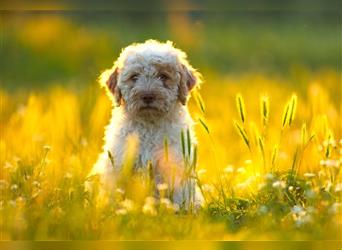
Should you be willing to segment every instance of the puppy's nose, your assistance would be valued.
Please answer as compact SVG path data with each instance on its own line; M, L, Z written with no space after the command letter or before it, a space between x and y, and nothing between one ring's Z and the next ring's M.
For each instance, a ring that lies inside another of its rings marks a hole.
M151 104L155 99L155 95L153 94L144 94L142 97L143 100L145 104Z

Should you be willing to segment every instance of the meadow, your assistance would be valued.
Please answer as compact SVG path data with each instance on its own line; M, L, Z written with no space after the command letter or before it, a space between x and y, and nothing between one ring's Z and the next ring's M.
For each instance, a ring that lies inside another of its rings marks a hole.
M144 240L195 239L234 240L341 240L342 198L341 68L339 54L341 50L338 19L331 18L322 23L311 17L303 18L297 16L271 23L273 17L259 17L257 24L252 17L231 22L212 16L172 14L165 21L161 15L139 24L127 17L95 16L99 23L90 21L88 16L59 14L27 14L2 14L1 87L0 91L1 109L0 152L1 156L0 189L1 240ZM198 140L196 175L205 199L204 207L196 212L176 208L167 198L156 199L142 189L145 181L135 180L128 191L124 188L116 190L115 202L99 206L95 197L84 190L84 183L101 150L104 127L110 119L111 103L96 81L101 71L110 66L122 47L134 41L143 41L148 38L175 40L177 46L188 52L191 63L203 73L204 82L200 89L193 92L188 106L195 121ZM213 23L218 23L217 28L211 28Z

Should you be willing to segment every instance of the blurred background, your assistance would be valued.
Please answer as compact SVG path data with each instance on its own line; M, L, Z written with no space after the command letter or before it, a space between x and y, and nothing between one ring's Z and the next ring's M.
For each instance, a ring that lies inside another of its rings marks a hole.
M282 74L294 79L297 85L300 72L309 71L325 68L341 71L341 5L339 1L287 1L283 3L272 1L215 1L196 0L158 1L130 1L101 2L95 3L88 1L55 1L31 2L5 1L1 4L5 10L1 11L1 86L10 89L22 88L26 89L43 88L52 84L71 86L81 88L94 83L100 71L111 66L123 47L133 42L142 42L151 38L163 41L170 40L178 47L186 51L194 67L199 69L205 76L223 78L228 74L239 74L249 72L258 72L270 74Z

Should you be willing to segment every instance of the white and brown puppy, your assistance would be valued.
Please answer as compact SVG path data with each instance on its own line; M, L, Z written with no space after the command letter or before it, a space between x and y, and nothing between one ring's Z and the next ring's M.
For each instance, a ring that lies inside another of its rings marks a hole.
M190 131L192 148L196 144L196 140L193 129L193 122L186 106L190 91L201 82L201 75L188 63L186 54L173 46L172 42L161 43L154 40L149 40L144 43L134 44L125 48L112 67L101 74L100 81L107 89L116 107L113 108L111 121L106 128L103 151L90 174L99 174L103 186L108 191L113 188L117 176L122 168L128 137L134 133L137 137L139 142L137 159L135 164L136 168L145 168L150 161L152 165L156 183L166 183L170 186L173 178L174 194L174 202L181 206L193 199L188 196L190 188L194 198L195 206L201 202L200 194L196 193L195 181L184 180L186 174L182 150L181 131ZM167 137L169 158L166 163L164 145ZM176 166L176 171L171 171L171 166ZM170 177L175 173L175 178Z

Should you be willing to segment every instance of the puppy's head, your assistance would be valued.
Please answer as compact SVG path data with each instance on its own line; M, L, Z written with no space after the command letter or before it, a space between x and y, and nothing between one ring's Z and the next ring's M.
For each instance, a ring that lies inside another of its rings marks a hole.
M187 60L186 54L173 46L171 42L161 43L154 40L149 40L144 43L131 45L125 48L122 52L112 68L103 72L100 79L101 84L105 86L113 100L117 105L123 105L127 113L134 116L149 117L156 117L165 115L174 107L180 103L186 105L190 91L201 82L201 75L191 66Z

